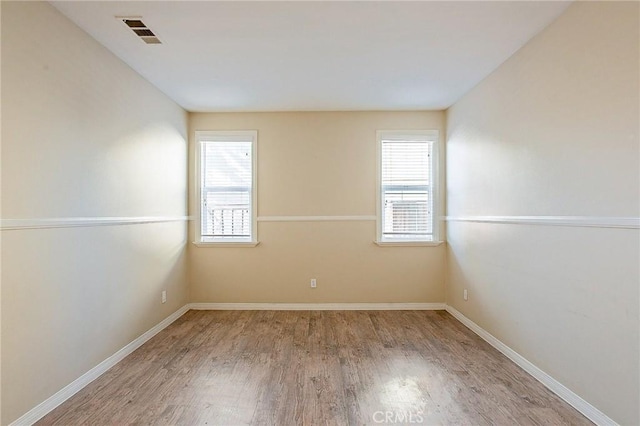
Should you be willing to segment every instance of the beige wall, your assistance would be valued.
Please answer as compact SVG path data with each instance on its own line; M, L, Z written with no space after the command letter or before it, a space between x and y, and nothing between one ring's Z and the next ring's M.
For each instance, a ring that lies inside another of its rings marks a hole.
M639 48L638 3L604 2L579 2L570 6L566 12L448 111L447 170L448 216L534 216L639 217ZM620 424L640 424L638 409L639 393L639 230L452 222L448 223L447 281L447 302ZM462 301L463 288L469 289L469 301Z
M310 222L259 222L257 248L198 248L189 244L184 223L2 231L1 369L2 425L11 422L143 333L187 302L444 302L447 274L447 302L621 424L638 424L639 248L637 230L450 222L448 229L449 247L377 247L374 220ZM640 186L638 136L638 3L574 3L567 12L447 112L447 184L449 216L498 215L563 215L597 217L638 216ZM178 216L185 215L187 114L45 2L2 2L2 219L26 219L121 216ZM190 114L189 133L192 163L195 130L258 130L258 216L358 216L375 214L376 180L376 129L438 129L445 140L443 112L314 112L278 113ZM191 176L190 212L197 211ZM159 303L162 289L168 290L168 303ZM318 278L318 289L309 289L309 278ZM469 289L469 301L462 301L462 289ZM187 266L191 275L187 298Z
M2 240L2 232L0 232L0 424L2 424L2 360L2 341L1 337L2 333L2 278L2 258L1 254ZM1 121L2 113L2 104L0 101L0 167L2 163L2 157L1 153L2 149L1 137L2 127L2 119ZM2 77L2 56L0 50L0 100L2 95L1 89L2 87L1 81ZM2 174L0 171L0 214L2 210L2 198L1 194L2 180ZM0 36L1 38L2 8L0 5Z
M299 303L360 302L444 302L444 247L379 247L375 245L375 220L342 222L258 222L259 247L251 248L200 248L189 245L191 302L295 302ZM347 216L376 215L376 129L438 129L444 138L444 114L439 112L300 112L296 113L264 113L190 114L191 153L193 162L193 135L196 130L258 130L258 216ZM191 182L191 213L197 212L197 198L194 194ZM318 287L312 290L308 284L311 278L318 279Z
M185 112L45 2L2 2L2 219L29 219L82 217L183 216L186 210L187 116ZM135 225L2 231L2 424L10 423L145 332L187 302L185 249L186 227L184 222ZM168 290L168 303L159 303L162 289Z

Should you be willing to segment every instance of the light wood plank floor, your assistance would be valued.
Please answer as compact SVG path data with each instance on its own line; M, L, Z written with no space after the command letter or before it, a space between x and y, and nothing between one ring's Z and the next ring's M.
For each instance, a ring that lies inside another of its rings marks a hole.
M325 425L415 424L436 425L591 425L589 421L444 311L190 311L87 387L42 419L38 425L113 425L136 424L172 425Z

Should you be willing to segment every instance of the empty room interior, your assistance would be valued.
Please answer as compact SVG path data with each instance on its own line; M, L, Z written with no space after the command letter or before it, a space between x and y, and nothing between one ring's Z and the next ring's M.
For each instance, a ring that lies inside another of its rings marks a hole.
M1 1L1 303L0 424L5 425L296 425L422 424L427 425L640 425L640 3L633 1L218 2L210 1Z

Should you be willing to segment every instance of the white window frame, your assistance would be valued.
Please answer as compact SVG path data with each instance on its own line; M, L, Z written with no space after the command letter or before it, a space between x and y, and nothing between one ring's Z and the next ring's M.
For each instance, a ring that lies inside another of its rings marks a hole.
M376 132L377 140L377 175L376 198L376 227L377 233L375 243L381 246L436 246L442 244L440 237L440 223L439 219L440 215L439 182L439 146L440 143L438 130L379 130ZM431 214L432 228L431 240L422 239L402 240L397 239L383 238L383 220L382 216L384 209L382 205L383 201L382 192L382 140L406 140L427 141L432 143L431 158L431 174L430 178L431 186L432 216Z
M194 244L199 247L254 247L258 245L257 232L257 158L258 134L256 130L236 131L195 131L195 174L194 178L195 186L195 196L196 200L194 212ZM202 147L203 142L237 142L235 141L251 142L252 170L251 213L251 238L223 239L218 239L210 237L203 237L201 233L202 191L201 185L202 179L201 159Z

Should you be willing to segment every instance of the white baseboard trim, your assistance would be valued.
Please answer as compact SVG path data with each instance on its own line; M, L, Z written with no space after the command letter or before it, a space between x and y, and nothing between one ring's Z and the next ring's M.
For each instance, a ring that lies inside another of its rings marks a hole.
M185 305L152 328L118 351L50 397L38 405L10 424L9 426L30 426L70 398L145 343L188 311L189 307Z
M196 310L444 310L446 306L444 303L191 303L188 308Z
M446 305L446 310L453 316L468 328L479 336L544 385L550 390L597 425L602 426L618 426L618 424L606 415L549 375L495 337L450 305Z
M292 303L191 303L184 306L108 358L38 405L13 422L8 426L31 426L92 382L145 343L191 309L198 310L444 310L446 305L442 303L322 303L318 304Z
M467 327L515 363L561 398L599 426L619 426L616 422L536 366L451 306L441 303L192 303L184 306L105 360L41 403L10 424L9 426L30 426L70 398L172 323L191 309L196 310L445 310Z

